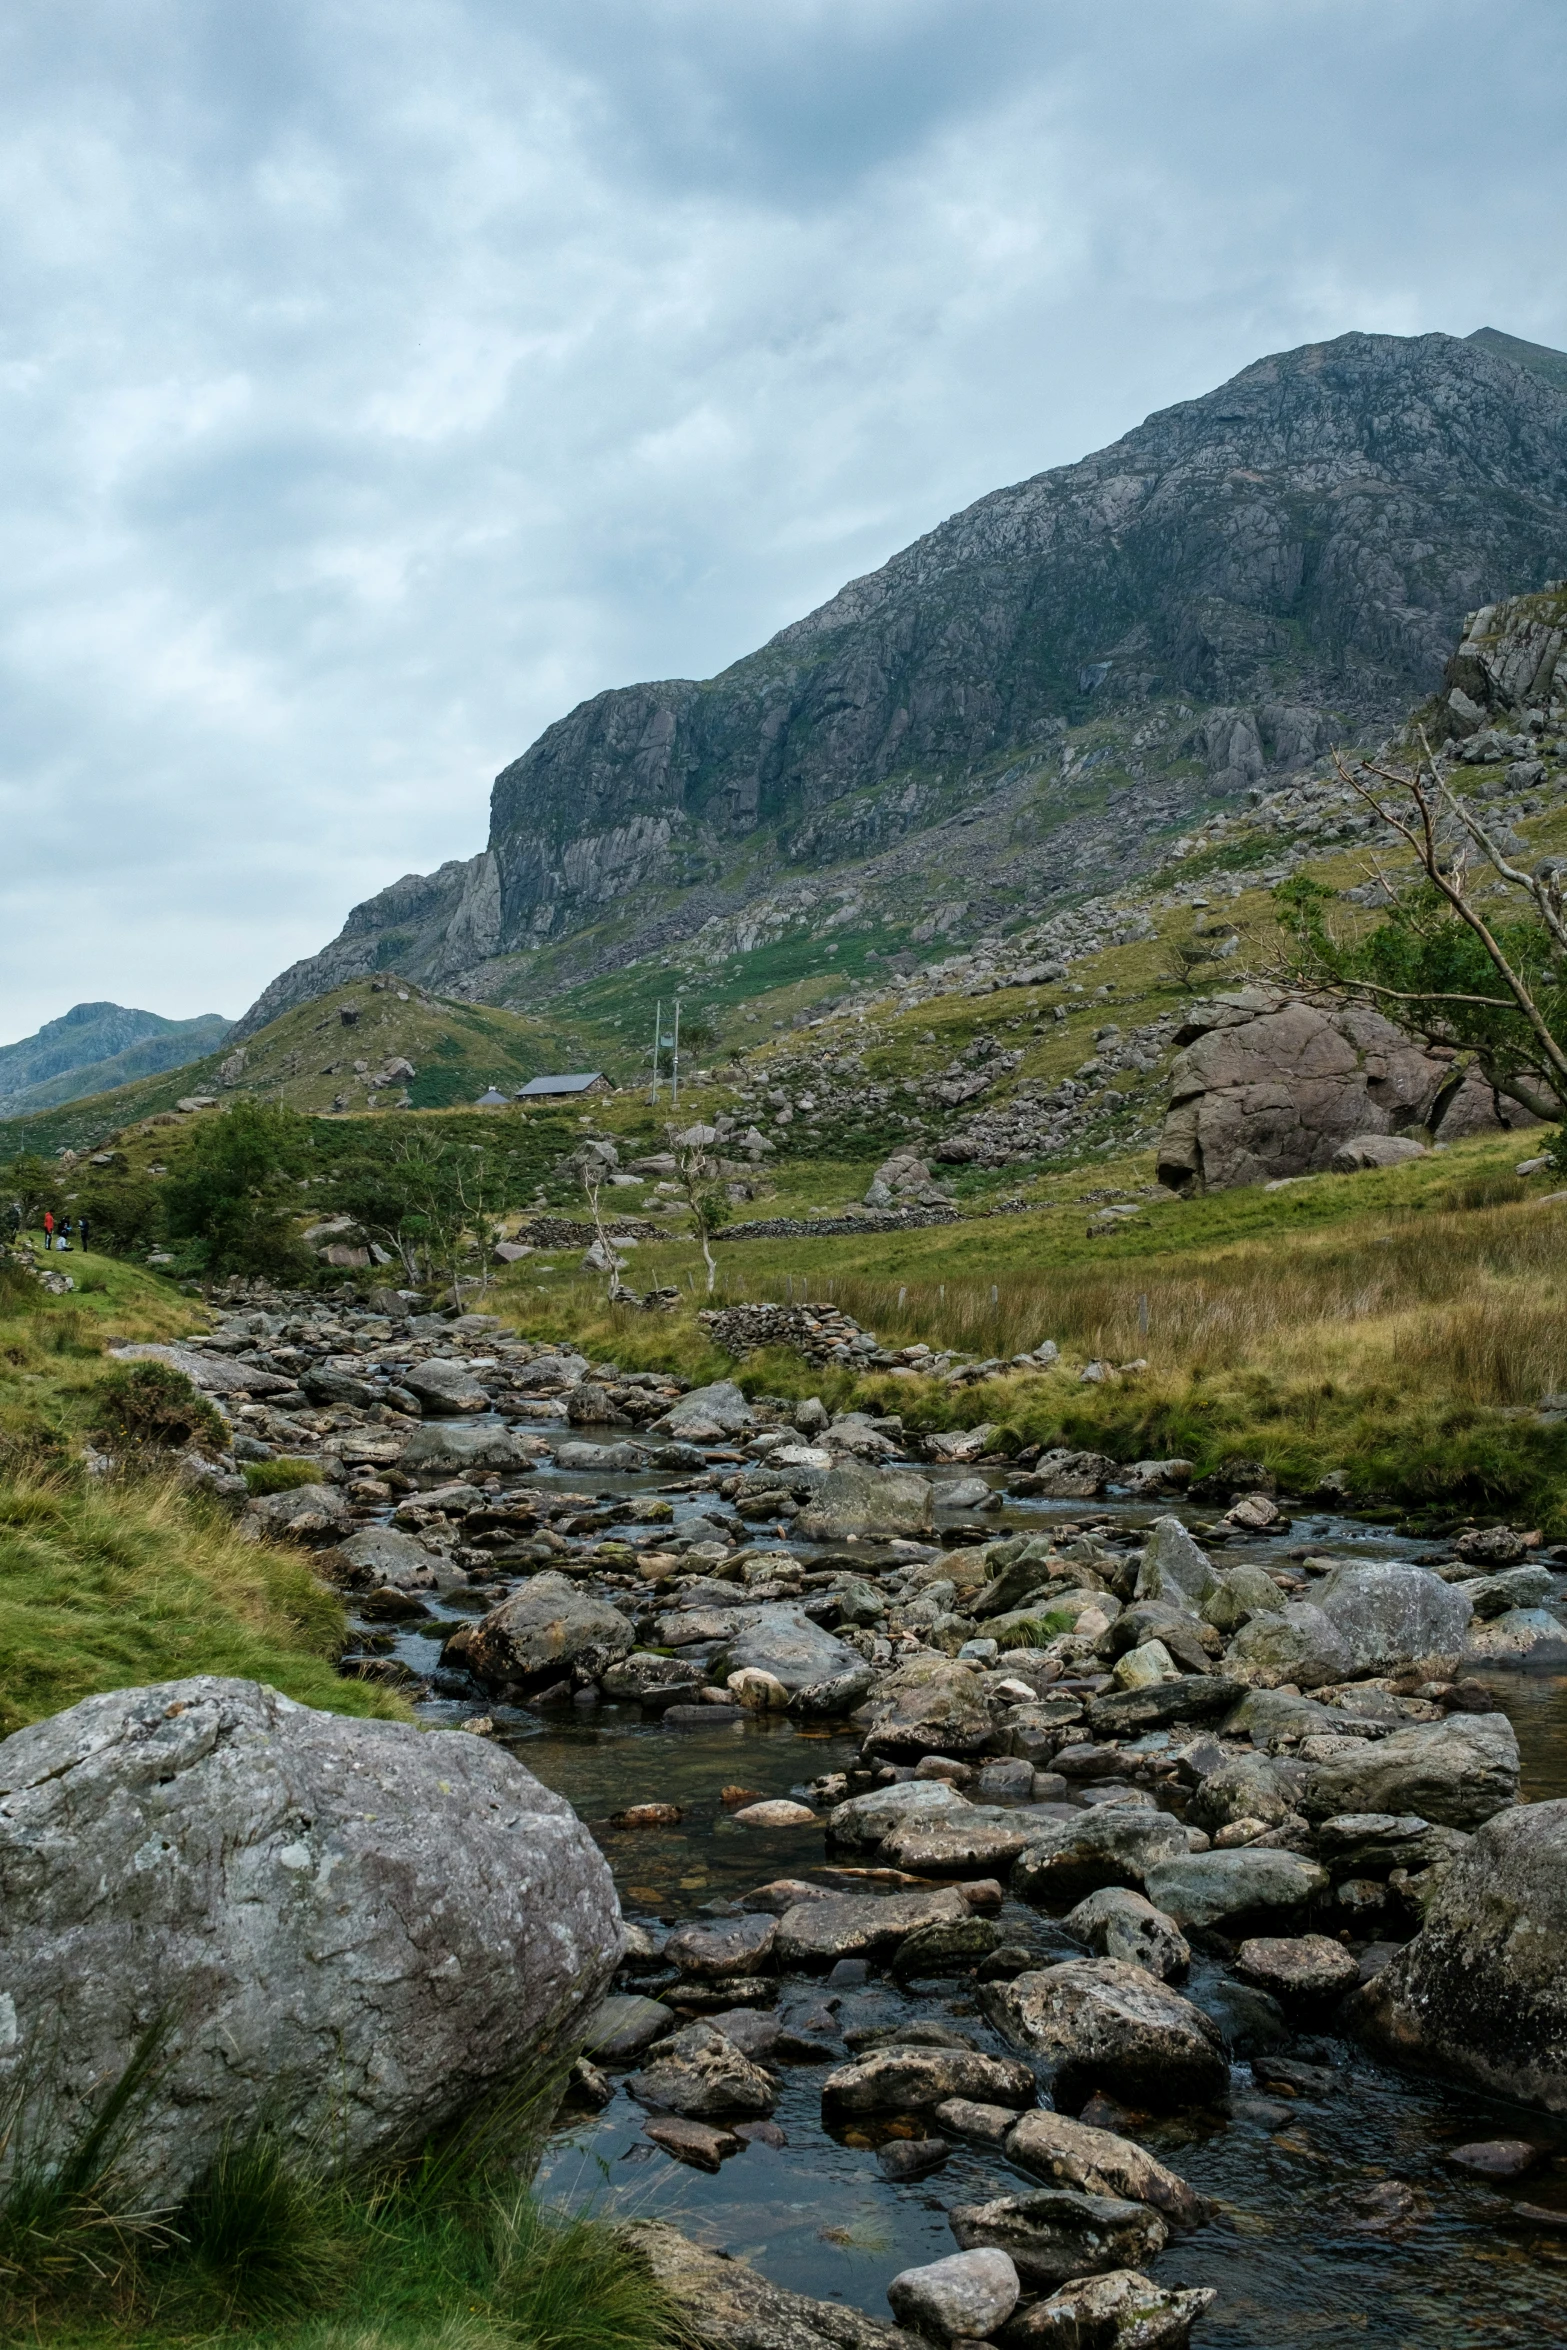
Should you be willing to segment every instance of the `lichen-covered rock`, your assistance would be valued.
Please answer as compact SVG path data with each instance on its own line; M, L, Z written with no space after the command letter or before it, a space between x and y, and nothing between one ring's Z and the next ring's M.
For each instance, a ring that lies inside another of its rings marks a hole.
M490 1406L487 1391L465 1363L436 1357L414 1365L404 1375L403 1384L419 1401L425 1414L444 1417L486 1412Z
M1216 1587L1217 1579L1210 1561L1178 1516L1167 1515L1157 1519L1149 1529L1136 1583L1136 1597L1163 1601L1195 1613Z
M678 2305L685 2326L700 2350L927 2350L922 2338L869 2318L854 2307L797 2294L772 2284L741 2259L700 2246L666 2222L646 2219L632 2223L627 2235L652 2275Z
M0 1743L0 2086L37 2066L50 2074L49 2128L57 2145L78 2135L155 2021L164 2019L160 2059L132 2141L137 2185L158 2201L177 2201L224 2140L265 2120L303 2150L326 2142L357 2159L429 2134L519 2072L596 2001L620 1953L619 1911L605 1862L567 1803L543 1787L503 1748L478 1738L314 1712L252 1682L207 1676L93 1697Z
M1217 2298L1216 2288L1169 2288L1134 2270L1116 2270L1098 2276L1073 2279L1047 2298L1037 2301L1008 2331L1009 2350L1186 2350L1193 2325Z
M830 1965L843 1958L870 1957L892 1952L910 1934L926 1926L957 1922L969 1916L967 1904L956 1888L932 1888L926 1891L880 1895L837 1895L805 1900L786 1910L780 1920L774 1952L780 1967Z
M1567 1973L1561 1956L1567 1947L1567 1799L1504 1810L1485 1823L1451 1862L1426 1909L1422 1930L1356 1998L1360 2028L1386 2052L1454 2072L1496 2094L1567 2113Z
M632 1645L632 1627L619 1610L585 1590L564 1575L550 1572L533 1576L471 1628L463 1644L462 1662L480 1679L494 1686L534 1682L579 1668L595 1677L628 1653Z
M973 1808L967 1797L946 1781L913 1779L874 1789L836 1805L828 1815L828 1838L835 1848L848 1851L876 1850L894 1828L912 1820L930 1821L950 1812L966 1812Z
M742 1391L732 1381L718 1381L688 1392L660 1419L652 1423L650 1432L679 1440L704 1441L707 1434L722 1436L748 1431L754 1424L754 1415Z
M1132 2140L1053 2111L1034 2110L1023 2115L1005 2140L1007 2159L1048 2183L1098 2195L1118 2196L1156 2208L1174 2226L1192 2228L1203 2224L1208 2212L1201 2195Z
M721 2033L705 2021L697 2021L657 2043L650 2061L628 2081L632 2094L648 2106L700 2119L729 2115L762 2116L770 2114L779 2094L774 2080Z
M970 2049L897 2045L869 2052L830 2073L822 2086L823 2111L845 2114L906 2111L934 2107L952 2097L1019 2108L1031 2104L1038 2093L1032 2069L1019 2059L995 2058Z
M896 2315L921 2333L939 2340L978 2340L986 2338L1012 2314L1021 2293L1016 2266L1006 2254L996 2249L977 2249L900 2272L887 2286L887 2298Z
M1189 1848L1184 1826L1170 1814L1133 1807L1107 1806L1042 1826L1012 1866L1012 1889L1020 1898L1048 1906L1075 1902L1105 1886L1143 1887L1147 1872L1161 1861L1185 1854Z
M1354 1652L1344 1634L1314 1601L1295 1601L1274 1612L1253 1615L1232 1640L1227 1651L1227 1662L1306 1689L1350 1678L1355 1669Z
M1315 1602L1349 1646L1356 1671L1386 1673L1417 1659L1455 1654L1463 1647L1473 1606L1461 1589L1409 1561L1389 1560L1338 1566L1315 1590Z
M860 1654L812 1621L799 1607L781 1603L763 1605L748 1613L709 1670L719 1682L736 1673L749 1670L769 1674L788 1694L848 1679L863 1693L870 1679Z
M934 1520L931 1481L913 1471L872 1468L854 1460L841 1460L815 1477L810 1500L795 1524L800 1538L812 1541L842 1541L854 1536L915 1537L929 1532Z
M1378 1739L1311 1737L1301 1747L1308 1770L1298 1805L1309 1819L1325 1819L1340 1814L1414 1814L1443 1826L1471 1830L1516 1801L1521 1767L1516 1735L1504 1714L1454 1714L1437 1723L1418 1724Z
M1046 2287L1102 2269L1121 2268L1150 2260L1165 2248L1169 2229L1160 2214L1142 2202L1066 2189L1044 2189L1029 2193L1001 2196L981 2205L957 2206L948 2216L954 2236L965 2249L987 2246L1007 2252L1026 2286Z
M1319 1864L1290 1851L1258 1847L1185 1854L1149 1869L1146 1880L1147 1896L1183 1926L1204 1928L1229 1920L1298 1912L1326 1893L1329 1882L1327 1872Z
M1143 1967L1163 1981L1178 1980L1186 1974L1190 1961L1190 1948L1174 1920L1155 1907L1144 1895L1126 1887L1106 1887L1088 1896L1071 1910L1063 1922L1093 1953Z
M531 1459L514 1434L497 1420L467 1421L437 1419L420 1424L402 1451L399 1466L409 1473L469 1473L476 1469L514 1470L531 1466Z
M981 1989L981 2005L1014 2044L1042 2058L1055 2076L1066 2104L1098 2087L1132 2107L1161 2110L1214 2101L1223 2095L1229 2077L1218 2027L1189 2000L1172 1991L1140 1967L1106 1958L1070 1961Z
M865 1744L871 1754L911 1761L928 1753L958 1757L976 1754L993 1744L994 1726L979 1676L969 1664L923 1656L899 1668L882 1681L872 1702L871 1721Z

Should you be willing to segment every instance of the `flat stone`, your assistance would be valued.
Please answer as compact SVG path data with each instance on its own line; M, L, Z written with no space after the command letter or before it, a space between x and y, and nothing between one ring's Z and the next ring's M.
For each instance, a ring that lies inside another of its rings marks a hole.
M650 1711L662 1711L671 1705L694 1696L706 1682L706 1667L676 1657L636 1650L608 1666L600 1677L600 1685L606 1698L638 1703Z
M678 2018L658 2001L632 1994L612 1994L606 1997L588 2020L583 2046L587 2054L607 2063L627 2062L678 2028Z
M1314 1601L1292 1601L1276 1613L1255 1614L1237 1633L1226 1651L1229 1663L1268 1671L1304 1690L1348 1678L1355 1670L1354 1652L1344 1634Z
M1031 1810L972 1806L963 1812L953 1811L934 1818L906 1817L891 1829L880 1847L883 1856L897 1866L917 1874L966 1875L1005 1871L1033 1842L1047 1823Z
M732 1636L711 1669L716 1683L748 1669L769 1675L790 1694L821 1683L849 1677L857 1682L861 1693L870 1686L870 1676L859 1653L816 1624L797 1605L769 1604L748 1612L747 1620L732 1626Z
M1159 2213L1139 2202L1063 2189L1044 2189L1029 2193L1002 2196L982 2204L955 2207L948 2215L953 2234L964 2249L992 2247L1008 2253L1025 2288L1046 2288L1100 2269L1130 2267L1152 2259L1166 2247L1169 2229Z
M1218 1673L1187 1674L1140 1689L1120 1691L1091 1700L1088 1710L1088 1722L1097 1738L1119 1738L1170 1726L1176 1722L1211 1720L1230 1711L1244 1693L1240 1684Z
M768 1969L778 1929L776 1918L755 1914L690 1923L677 1929L665 1942L664 1955L684 1973L704 1980L756 1974Z
M1057 2112L1037 2110L1025 2113L1005 2139L1007 2159L1051 2185L1074 2188L1090 2194L1122 2198L1156 2208L1173 2227L1196 2228L1209 2216L1205 2201L1189 2185L1134 2142L1107 2129L1092 2127Z
M801 1540L822 1542L841 1541L853 1537L917 1537L929 1532L934 1524L931 1481L913 1471L872 1468L854 1460L839 1460L831 1469L815 1473L811 1499L794 1524Z
M704 2350L914 2350L909 2335L841 2303L815 2300L773 2285L742 2260L723 2256L696 2244L667 2223L643 2219L628 2225L628 2239L675 2305L692 2319Z
M935 1888L887 1895L835 1895L789 1909L779 1922L775 1953L779 1967L814 1967L889 1953L917 1928L964 1919L969 1913L961 1892L954 1888Z
M1020 2280L1013 2260L1000 2250L981 2249L963 2252L929 2264L901 2271L887 2286L887 2298L899 2322L938 2340L984 2340L1010 2317L1020 2297Z
M1019 2059L997 2058L966 2048L926 2048L898 2045L862 2054L829 2075L822 2085L823 2110L835 2114L914 2111L936 2106L951 2098L1019 2107L1032 2103L1038 2091L1031 2067Z
M1516 1737L1505 1715L1452 1713L1439 1723L1417 1725L1374 1740L1310 1738L1301 1750L1309 1768L1298 1806L1310 1820L1348 1813L1413 1813L1442 1826L1472 1830L1516 1801L1521 1763Z
M1217 2299L1216 2288L1168 2288L1134 2270L1122 2269L1069 2281L1059 2292L1035 2302L1008 2330L1008 2350L1186 2350L1193 2325Z
M913 1818L923 1822L951 1813L965 1813L972 1808L967 1798L945 1780L920 1777L872 1790L836 1805L827 1816L828 1837L835 1848L853 1851L875 1851L894 1828Z
M953 2149L939 2136L920 2140L893 2139L878 2150L878 2165L884 2177L896 2184L911 2183L927 2176L945 2165Z
M1162 1862L1148 1871L1145 1884L1149 1899L1182 1926L1209 1927L1230 1919L1280 1911L1295 1912L1328 1892L1329 1874L1318 1864L1284 1849L1247 1849L1190 1854Z
M1238 1954L1237 1969L1244 1979L1283 1999L1318 1999L1348 1991L1359 1979L1359 1960L1339 1943L1321 1934L1290 1938L1261 1938L1244 1941Z
M697 2168L717 2173L723 2160L743 2151L744 2140L735 2133L686 2116L668 2115L651 2118L644 2125L644 2135L678 2160Z
M1128 1885L1141 1889L1151 1868L1188 1851L1187 1831L1171 1814L1109 1806L1043 1826L1012 1866L1012 1890L1019 1898L1050 1907L1071 1903L1105 1886Z
M804 1804L784 1798L762 1800L735 1810L729 1816L739 1824L760 1829L775 1829L818 1825L818 1815Z
M950 2098L936 2106L933 2117L939 2128L949 2137L958 2137L1001 2148L1018 2121L1017 2109L1008 2106L961 2098Z
M1133 2109L1163 2110L1219 2101L1229 2077L1218 2027L1192 2002L1167 1988L1141 1967L1110 1959L1073 1960L981 1988L982 2009L1016 2045L1040 2056L1055 2077L1065 2104L1099 2087Z
M1509 2178L1523 2175L1537 2166L1542 2158L1541 2148L1521 2139L1500 2139L1466 2143L1450 2151L1446 2158L1451 2164L1480 2176Z
M400 1457L399 1467L410 1474L471 1472L478 1469L515 1470L532 1467L532 1458L514 1434L498 1421L485 1420L473 1423L430 1421L415 1429Z
M973 1917L919 1928L898 1945L889 1968L895 1980L908 1981L968 1974L997 1947L1001 1939L1000 1929L990 1918Z

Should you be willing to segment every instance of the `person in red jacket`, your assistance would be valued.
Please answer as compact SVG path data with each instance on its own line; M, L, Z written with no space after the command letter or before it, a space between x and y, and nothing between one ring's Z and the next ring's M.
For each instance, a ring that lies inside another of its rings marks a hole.
M52 1211L45 1209L42 1220L44 1232L44 1244L46 1251L52 1249L53 1243L54 1221Z

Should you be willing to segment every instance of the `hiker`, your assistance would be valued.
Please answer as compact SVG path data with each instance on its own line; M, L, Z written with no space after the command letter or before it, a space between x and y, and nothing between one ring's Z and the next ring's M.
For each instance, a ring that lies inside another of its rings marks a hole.
M79 1215L77 1219L77 1227L78 1245L83 1253L87 1253L88 1245L89 1223L86 1215Z
M71 1245L72 1220L67 1213L60 1220L56 1227L55 1245L58 1251L69 1252Z
M43 1214L44 1246L46 1251L51 1250L53 1246L54 1222L52 1211L46 1208Z

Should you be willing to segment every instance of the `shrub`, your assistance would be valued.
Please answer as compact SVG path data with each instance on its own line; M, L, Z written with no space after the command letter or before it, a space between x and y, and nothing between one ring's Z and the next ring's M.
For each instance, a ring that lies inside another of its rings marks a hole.
M228 1444L227 1426L215 1408L201 1395L187 1375L170 1365L154 1359L117 1367L102 1380L97 1393L97 1417L92 1433L111 1451L134 1458L174 1451L196 1442L221 1450Z

